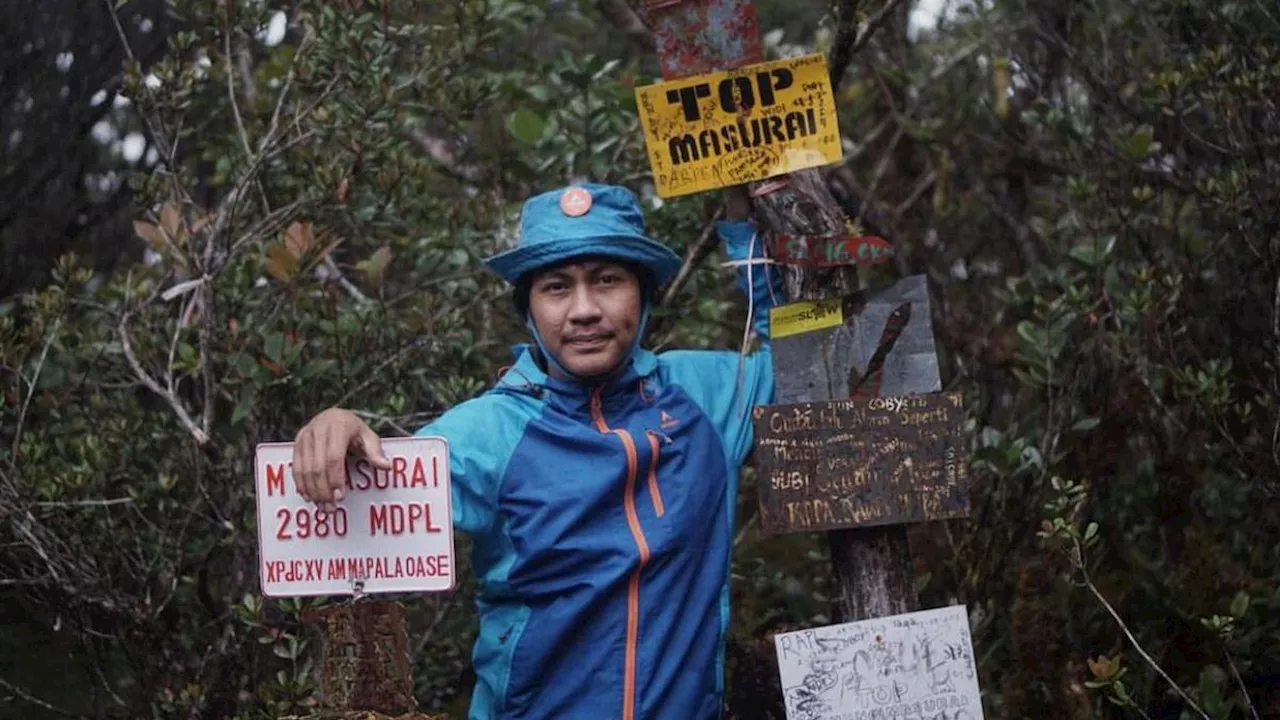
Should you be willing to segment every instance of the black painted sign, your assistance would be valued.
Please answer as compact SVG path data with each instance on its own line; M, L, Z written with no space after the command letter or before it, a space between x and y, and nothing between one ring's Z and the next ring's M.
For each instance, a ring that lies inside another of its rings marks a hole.
M757 442L755 450L762 530L769 533L803 532L918 522L966 516L969 510L967 472L969 446L962 430L965 417L960 393L948 392L755 407L753 413Z

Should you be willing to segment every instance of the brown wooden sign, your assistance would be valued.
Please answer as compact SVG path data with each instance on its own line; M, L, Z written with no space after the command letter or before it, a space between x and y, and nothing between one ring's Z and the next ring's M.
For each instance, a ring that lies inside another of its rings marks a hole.
M967 480L968 448L963 432L964 415L960 393L937 393L756 407L753 412L757 442L756 461L762 530L776 534L908 523L967 516L969 508Z

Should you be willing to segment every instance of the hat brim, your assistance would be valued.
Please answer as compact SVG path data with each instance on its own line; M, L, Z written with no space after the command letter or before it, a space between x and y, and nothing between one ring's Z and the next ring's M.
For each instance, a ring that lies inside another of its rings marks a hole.
M604 257L637 263L651 270L658 285L665 284L677 274L681 266L681 259L667 247L643 236L614 236L605 237L567 238L530 246L520 247L495 255L485 260L487 266L513 286L526 274L578 257L589 256Z

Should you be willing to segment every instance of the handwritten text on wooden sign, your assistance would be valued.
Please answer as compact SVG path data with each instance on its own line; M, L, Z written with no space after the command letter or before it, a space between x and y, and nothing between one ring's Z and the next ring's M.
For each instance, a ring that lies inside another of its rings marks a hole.
M962 432L964 417L960 393L927 394L758 407L753 410L757 443L756 458L762 529L773 534L906 523L965 516L969 508L967 485L967 442Z

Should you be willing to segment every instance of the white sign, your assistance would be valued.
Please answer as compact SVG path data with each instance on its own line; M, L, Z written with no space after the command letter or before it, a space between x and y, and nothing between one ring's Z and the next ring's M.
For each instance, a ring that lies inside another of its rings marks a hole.
M383 438L381 446L392 467L388 470L378 469L365 459L349 459L346 468L346 495L333 512L325 513L298 495L292 473L293 443L264 443L257 446L255 471L262 594L275 597L398 592L436 592L453 590L455 574L447 440L439 437Z
M966 610L963 605L775 635L775 642L788 720L984 720Z

